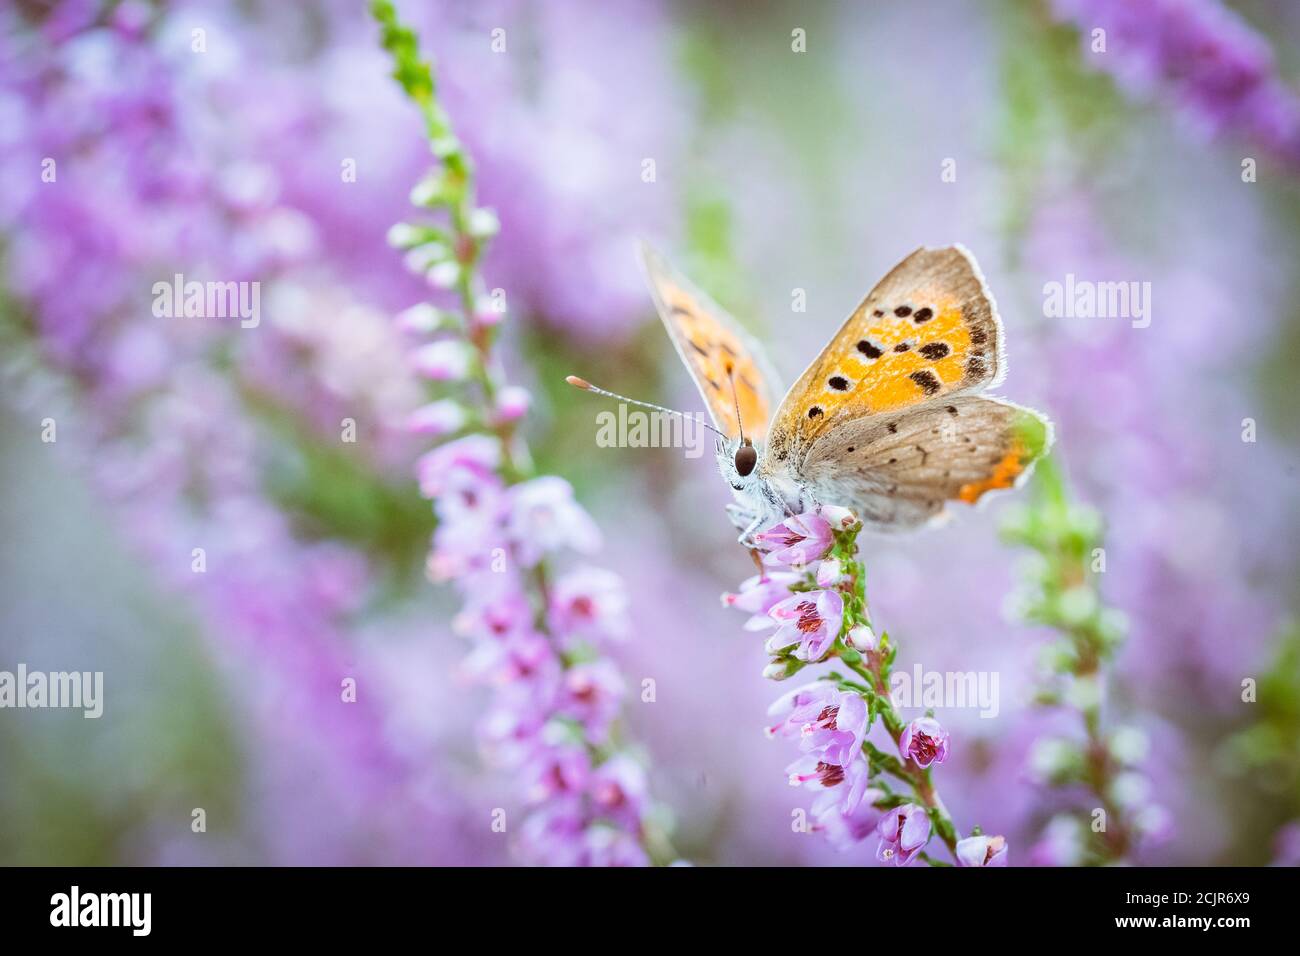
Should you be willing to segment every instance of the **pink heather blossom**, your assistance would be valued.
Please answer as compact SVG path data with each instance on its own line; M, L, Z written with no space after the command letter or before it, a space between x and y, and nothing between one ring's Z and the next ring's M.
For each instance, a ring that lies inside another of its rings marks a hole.
M452 630L460 636L469 639L487 639L502 640L514 634L531 632L532 611L527 598L517 586L503 576L503 587L498 591L487 592L477 591L468 599L465 605L452 619Z
M592 553L600 546L600 535L595 523L574 498L572 487L567 481L556 476L543 476L513 486L509 492L511 500L508 522L509 533L516 546L518 559L527 567L533 567L545 556L567 548L583 553Z
M585 747L576 744L555 746L538 750L523 771L526 786L525 793L530 803L541 803L561 796L581 793L585 789L591 773L591 758Z
M905 759L910 758L922 769L929 767L933 763L943 763L948 753L949 734L933 717L921 717L910 722L903 731L899 741L900 752Z
M588 827L583 836L583 865L598 867L642 867L648 865L649 861L646 852L636 838L624 830L597 824Z
M506 314L504 309L497 308L490 300L479 304L473 315L472 321L475 329L485 329L497 326L504 320Z
M866 734L868 714L865 701L858 693L851 691L837 691L815 718L804 723L801 728L801 749L806 752L817 753L824 762L846 766L859 755Z
M797 687L784 694L770 705L767 714L777 720L766 728L765 733L769 738L782 737L795 737L801 735L804 725L815 719L830 703L837 692L835 682L827 680L818 680Z
M837 559L822 560L817 567L815 578L818 586L824 588L829 588L840 584L844 576L841 562Z
M464 674L490 686L526 686L531 684L543 687L553 686L560 678L560 665L548 640L543 636L531 631L521 630L501 640L479 641L461 665Z
M786 768L789 784L793 787L799 787L811 784L823 788L833 788L850 779L850 775L856 773L856 765L844 766L825 762L818 753L805 755L792 763Z
M428 303L420 303L400 313L396 318L396 325L400 331L410 334L425 334L434 332L445 327L454 320L448 314Z
M550 596L550 623L554 633L566 639L623 638L628 630L626 589L621 578L613 572L598 567L581 567L565 573L552 588Z
M421 375L434 381L461 381L468 375L473 359L472 349L464 342L449 339L426 344L415 352L412 360L414 369Z
M833 540L831 526L827 520L814 512L807 512L790 518L756 535L755 540L759 549L765 553L764 562L775 566L804 567L822 558L830 548Z
M790 596L790 586L801 579L799 574L792 572L770 571L760 575L756 575L743 582L737 593L725 593L722 597L723 605L752 614L743 627L748 631L764 630L775 626L775 622L767 614L773 606Z
M593 804L601 817L632 823L639 821L648 803L648 782L645 768L637 761L623 754L616 754L593 771L589 790Z
M593 662L578 664L565 671L555 706L557 714L569 717L581 724L586 731L589 739L596 743L604 743L610 726L620 710L625 684L617 668L609 659L601 659Z
M435 498L443 493L444 484L449 474L455 470L462 469L483 480L494 480L501 461L501 448L499 440L492 436L481 434L474 434L445 444L422 455L416 464L421 493L428 498Z
M467 417L464 407L450 398L425 405L415 410L408 416L406 424L407 430L416 434L432 437L441 437L460 430L465 424Z
M964 867L1006 867L1008 859L1008 849L1005 839L1001 836L974 836L959 841L956 848L957 865Z
M792 786L804 786L818 790L811 809L812 817L819 821L831 814L848 815L855 813L868 793L872 793L872 800L879 799L880 793L869 788L869 770L865 759L857 759L844 766L835 765L816 761L815 755L808 755L786 768Z
M876 830L881 838L876 854L879 861L901 866L907 865L924 847L929 840L931 826L929 818L924 808L915 804L908 804L889 810L880 820Z
M843 620L843 599L837 591L823 591L797 592L769 609L769 615L779 626L766 644L768 652L774 654L797 645L794 656L800 660L811 662L820 660L830 648L838 635Z
M863 793L854 808L845 811L843 804L850 801L835 798L836 790L826 790L814 801L811 811L814 822L811 831L822 833L831 845L842 851L851 849L874 834L882 813L874 804L885 796L884 791L868 787ZM849 788L851 784L847 780L841 787Z
M518 386L508 386L502 390L497 397L496 408L496 420L501 423L507 423L517 421L525 416L531 405L531 394L525 389Z
M839 783L820 789L810 808L813 832L823 832L833 845L842 850L850 848L875 833L882 812L874 805L886 796L883 790L869 786L869 770L865 759L859 758L844 768L843 778ZM820 784L808 783L810 787Z

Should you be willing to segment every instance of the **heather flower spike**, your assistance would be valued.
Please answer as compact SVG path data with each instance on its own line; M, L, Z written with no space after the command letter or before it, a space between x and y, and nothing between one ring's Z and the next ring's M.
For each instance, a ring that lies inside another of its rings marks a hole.
M441 394L410 417L409 429L435 439L466 433L426 453L416 465L421 492L432 500L438 523L427 567L433 580L453 583L465 603L453 627L473 645L461 672L492 689L493 699L480 728L484 750L513 773L528 813L515 831L514 846L526 861L560 865L640 865L672 858L655 822L644 770L614 732L626 682L604 650L627 630L623 583L610 571L584 564L558 569L575 555L590 555L600 547L600 533L564 478L535 475L516 427L531 405L528 392L505 381L493 345L502 315L488 306L477 270L489 238L497 231L496 216L475 205L471 165L439 104L431 68L418 57L416 35L399 23L391 2L371 5L396 66L394 75L422 112L439 166L414 190L413 201L449 219L445 245L438 230L399 225L389 235L435 288L456 293L446 305L417 305L400 314L396 324L409 335L441 337L415 346L411 363Z
M811 828L844 850L877 835L877 859L893 865L905 865L921 856L932 835L937 835L957 861L958 833L930 777L932 766L947 759L949 733L931 716L903 722L889 696L889 674L896 648L871 627L863 587L865 572L855 544L862 525L848 509L824 507L817 511L792 516L755 535L755 543L766 553L765 572L746 581L736 593L723 595L723 604L751 614L746 630L772 629L764 648L773 657L762 674L769 679L783 681L807 666L837 659L854 674L852 681L830 670L782 695L769 710L768 737L796 741L802 756L787 768L789 783L812 792ZM902 757L894 758L871 743L868 736L878 721ZM913 798L907 801L885 781L888 776L901 783Z
M1067 795L1083 791L1088 798L1077 802L1072 816L1062 813L1051 821L1030 853L1037 862L1105 864L1128 862L1142 846L1157 843L1169 835L1170 814L1150 796L1150 782L1136 765L1146 756L1148 741L1138 729L1124 726L1108 734L1103 715L1106 685L1125 632L1115 611L1104 604L1086 556L1097 554L1103 544L1102 522L1095 513L1071 503L1062 473L1051 459L1040 472L1037 492L1026 506L1009 513L1002 532L1007 542L1031 548L1040 560L1013 602L1027 621L1054 628L1063 639L1041 679L1037 700L1068 715L1077 729L1073 735L1043 736L1030 750L1030 772L1042 787ZM1106 827L1100 831L1091 826L1093 807L1107 807Z

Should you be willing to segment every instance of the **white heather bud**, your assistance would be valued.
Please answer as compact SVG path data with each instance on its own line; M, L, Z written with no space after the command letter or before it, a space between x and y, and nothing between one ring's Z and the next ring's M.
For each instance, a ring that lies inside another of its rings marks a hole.
M848 509L838 506L823 506L820 510L820 514L835 530L848 530L855 526L858 522L856 515Z
M866 625L857 625L850 630L846 637L846 643L851 647L860 652L873 651L878 648L878 640L872 629Z

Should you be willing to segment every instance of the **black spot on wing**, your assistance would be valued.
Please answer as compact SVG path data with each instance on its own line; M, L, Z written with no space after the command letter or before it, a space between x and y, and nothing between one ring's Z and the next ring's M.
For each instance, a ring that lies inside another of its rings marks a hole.
M859 341L856 346L857 350L868 359L877 359L883 354L882 350L865 339Z
M932 361L937 361L945 357L950 354L951 350L950 346L942 342L932 342L923 346L918 349L919 354Z
M922 390L927 395L932 395L941 389L941 383L935 373L929 369L923 369L910 373L909 378L915 382Z

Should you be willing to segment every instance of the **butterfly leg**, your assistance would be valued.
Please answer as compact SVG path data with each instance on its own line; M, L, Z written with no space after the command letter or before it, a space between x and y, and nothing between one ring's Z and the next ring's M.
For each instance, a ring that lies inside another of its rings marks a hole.
M740 544L752 550L756 548L756 543L754 539L755 533L759 530L763 520L763 516L759 515L754 517L744 529L737 539Z

